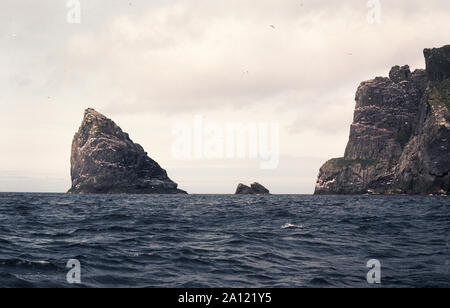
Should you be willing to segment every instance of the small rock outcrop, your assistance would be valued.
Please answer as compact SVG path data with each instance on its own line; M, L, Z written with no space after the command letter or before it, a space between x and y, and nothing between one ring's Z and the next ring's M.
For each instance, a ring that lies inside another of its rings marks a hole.
M239 184L238 186L235 194L238 195L257 195L270 194L270 191L260 184L258 183L252 183L250 187L243 184Z
M75 134L72 145L71 162L71 170L72 186L68 193L103 194L177 194L186 192L178 189L177 184L170 180L166 172L158 163L151 159L140 145L135 143L114 122L93 109L87 109L79 131Z
M372 80L361 83L356 94L356 107L348 144L343 158L331 159L320 170L315 192L317 194L363 194L368 193L391 194L450 194L450 45L436 49L425 49L426 70L417 70L411 72L409 66L394 66L391 70L388 78L378 77Z

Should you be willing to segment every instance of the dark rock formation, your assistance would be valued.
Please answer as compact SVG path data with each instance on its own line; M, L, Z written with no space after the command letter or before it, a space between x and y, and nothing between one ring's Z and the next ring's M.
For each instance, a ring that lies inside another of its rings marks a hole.
M350 139L343 158L333 159L329 161L321 168L316 186L316 194L360 194L369 193L392 194L449 194L450 186L450 45L437 49L426 49L424 53L426 61L426 70L418 70L411 72L408 66L396 66L392 68L388 78L379 77L362 83L356 92L356 106L353 123L350 130Z
M426 63L426 68L429 80L435 82L439 82L450 78L450 44L441 48L425 49L424 52Z
M265 187L258 183L252 183L250 187L243 184L239 184L238 186L235 194L242 195L253 195L270 194L269 190L265 188Z
M166 171L160 167L158 163L151 159L140 145L135 143L111 120L92 109L87 109L81 126L73 139L71 159L71 167L72 187L68 193L100 193L117 194L121 193L132 194L166 194L187 193L177 188L177 184L168 178Z

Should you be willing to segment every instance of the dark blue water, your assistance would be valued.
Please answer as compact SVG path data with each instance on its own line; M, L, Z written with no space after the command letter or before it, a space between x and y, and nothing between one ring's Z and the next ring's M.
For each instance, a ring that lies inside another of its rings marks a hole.
M204 196L90 196L55 194L0 194L0 287L72 287L66 280L66 264L69 259L78 259L81 264L81 286L88 287L371 287L366 280L368 259L378 259L381 263L381 287L450 287L450 199L445 197L379 196Z

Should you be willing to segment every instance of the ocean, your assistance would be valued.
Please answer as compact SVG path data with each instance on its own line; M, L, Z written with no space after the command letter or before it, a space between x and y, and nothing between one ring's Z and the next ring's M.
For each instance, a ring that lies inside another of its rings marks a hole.
M450 198L443 196L322 196L300 195L239 196L227 195L89 195L1 193L0 198L0 287L121 287L232 288L363 287L450 287ZM380 285L368 283L367 274L371 269L367 266L368 260L379 260ZM67 278L69 260L78 260L80 284L70 284Z

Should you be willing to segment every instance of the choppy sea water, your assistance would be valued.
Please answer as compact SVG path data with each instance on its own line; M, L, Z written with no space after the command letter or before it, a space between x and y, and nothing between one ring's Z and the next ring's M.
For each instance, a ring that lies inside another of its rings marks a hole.
M81 267L81 287L350 287L371 287L366 280L368 259L378 259L381 264L381 287L450 287L450 201L449 197L387 196L248 196L204 195L173 196L30 194L14 194L2 193L0 197L0 287L74 287L66 281L68 259L78 259Z

